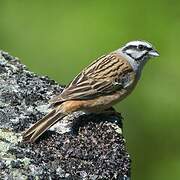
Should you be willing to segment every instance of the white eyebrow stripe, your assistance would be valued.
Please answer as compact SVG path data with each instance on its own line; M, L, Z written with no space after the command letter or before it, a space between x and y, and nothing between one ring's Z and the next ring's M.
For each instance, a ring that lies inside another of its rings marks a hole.
M129 45L136 46L140 45L140 44L145 46L149 48L153 47L152 46L150 43L143 41L132 41L128 43L127 42L126 46L131 46Z

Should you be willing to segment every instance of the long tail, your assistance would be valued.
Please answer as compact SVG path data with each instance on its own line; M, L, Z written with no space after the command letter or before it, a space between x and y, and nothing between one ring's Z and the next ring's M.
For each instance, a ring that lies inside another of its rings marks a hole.
M59 120L66 116L67 115L63 114L59 111L55 109L53 110L48 114L38 121L23 134L23 141L28 142L33 142L48 129L53 125Z

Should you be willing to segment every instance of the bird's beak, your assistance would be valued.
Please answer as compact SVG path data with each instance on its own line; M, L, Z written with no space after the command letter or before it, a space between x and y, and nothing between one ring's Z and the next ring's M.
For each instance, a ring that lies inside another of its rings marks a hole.
M156 50L152 49L151 52L150 50L148 54L152 57L158 57L159 55L159 54Z

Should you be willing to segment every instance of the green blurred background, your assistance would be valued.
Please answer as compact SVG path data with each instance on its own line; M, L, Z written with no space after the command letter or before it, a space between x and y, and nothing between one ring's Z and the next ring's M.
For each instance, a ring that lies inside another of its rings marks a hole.
M28 1L24 0L0 0L0 48L12 54L21 58L23 63L27 65L31 70L40 74L49 76L57 81L61 84L66 84L84 67L96 58L121 46L129 40L143 39L152 42L160 53L160 57L149 62L145 67L141 81L132 95L118 105L117 108L122 114L125 120L124 125L124 134L127 140L128 147L132 160L132 180L139 180L141 179L146 180L173 180L180 179L180 109L179 95L180 89L180 18L180 1L174 0L156 0L146 1L142 0L132 1L128 0L124 1L116 0L109 1L103 0L96 1L70 0L35 0Z

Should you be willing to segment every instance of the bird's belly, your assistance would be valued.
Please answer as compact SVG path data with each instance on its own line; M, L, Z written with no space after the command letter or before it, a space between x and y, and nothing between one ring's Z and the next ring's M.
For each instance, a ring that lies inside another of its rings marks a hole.
M130 91L128 90L122 90L114 94L110 95L101 96L95 99L89 100L84 101L80 110L84 110L92 112L102 111L111 107L117 103L122 100L129 94L130 94Z

